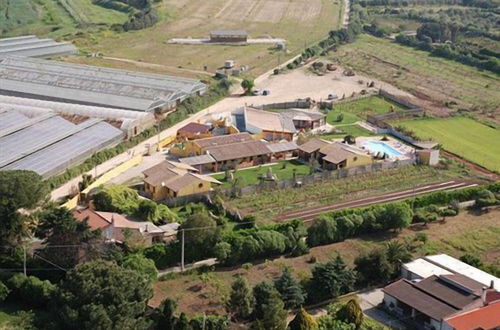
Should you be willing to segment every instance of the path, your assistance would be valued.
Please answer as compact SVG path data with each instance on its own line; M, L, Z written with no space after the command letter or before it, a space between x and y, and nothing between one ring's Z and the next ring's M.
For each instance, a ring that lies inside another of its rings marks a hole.
M164 270L159 270L158 273L158 277L171 273L178 273L206 266L213 266L217 264L218 263L216 258L211 258L185 265L185 267L183 271L180 266L171 267Z
M301 219L305 222L312 221L319 215L327 212L353 208L357 208L371 205L396 201L405 199L420 195L438 191L462 189L477 186L478 184L473 182L461 180L452 180L450 181L432 184L417 187L414 189L410 189L373 196L339 203L299 210L286 212L280 214L275 217L274 221L285 221L293 219Z
M111 57L103 56L103 59L116 61L134 64L135 65L139 67L144 67L154 69L161 69L163 68L169 70L173 70L183 72L189 72L189 73L205 75L212 76L213 74L214 73L199 70L195 70L191 69L181 68L173 66L169 66L153 63L139 61L128 59L115 57Z

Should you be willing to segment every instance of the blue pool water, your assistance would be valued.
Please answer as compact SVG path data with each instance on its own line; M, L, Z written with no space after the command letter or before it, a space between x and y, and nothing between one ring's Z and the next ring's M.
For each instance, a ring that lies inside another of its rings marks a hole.
M363 144L363 146L371 152L376 154L377 153L384 153L388 155L390 157L399 156L403 154L389 145L383 142L375 141L368 141Z

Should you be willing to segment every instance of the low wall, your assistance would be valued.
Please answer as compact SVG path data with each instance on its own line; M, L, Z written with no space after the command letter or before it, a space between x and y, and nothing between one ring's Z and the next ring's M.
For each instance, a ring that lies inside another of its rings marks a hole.
M258 105L252 105L253 108L265 110L275 109L279 109L300 108L310 108L312 104L313 103L309 100L296 100L298 101L294 101L277 103Z

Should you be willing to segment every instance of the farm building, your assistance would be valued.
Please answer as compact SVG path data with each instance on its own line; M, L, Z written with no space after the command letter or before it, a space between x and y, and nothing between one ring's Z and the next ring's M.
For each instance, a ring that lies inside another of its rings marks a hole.
M163 240L167 233L164 229L159 226L154 225L152 222L147 222L131 221L121 214L109 212L101 212L87 209L73 211L73 215L77 221L82 221L86 220L89 227L93 230L101 229L102 237L105 241L112 242L123 242L127 234L137 235L147 245L159 242Z
M248 38L248 34L247 31L243 30L214 30L210 32L210 42L236 43L237 42L247 42Z
M373 161L371 156L367 154L367 152L358 148L345 144L337 142L330 142L318 139L312 139L307 142L299 146L299 157L305 161L316 160L324 169L331 170L335 170L341 168L350 168L358 166L367 165L371 164Z
M198 170L186 164L169 161L165 161L150 168L143 172L144 176L144 189L147 195L154 200L159 200L209 192L212 184L220 184L220 182L209 176L197 174Z
M170 148L170 153L177 156L182 157L201 155L205 153L211 147L223 145L227 145L240 142L248 141L252 141L253 139L251 135L247 133L238 133L236 134L224 135L211 137L189 141L182 142L177 144Z
M7 110L0 108L0 170L31 170L46 178L62 173L69 167L77 165L96 152L113 146L121 142L124 136L121 130L99 119L88 119L78 124L74 124L53 113L48 112L34 116L15 110Z
M191 140L205 138L209 137L212 135L211 130L211 126L203 124L192 122L184 126L177 131L177 138L182 139L186 139Z
M100 118L118 127L125 133L127 138L132 137L140 133L144 130L154 125L155 121L154 114L146 112L141 112L122 109L109 108L67 103L41 100L37 99L25 98L0 95L0 109L17 111L32 116L40 115L52 112L56 113L68 119L76 119L79 121L91 118Z
M122 109L145 112L161 112L173 109L181 102L192 95L200 95L206 92L208 86L196 80L155 74L142 73L52 61L42 59L15 57L7 57L0 60L0 94L4 95L33 98L51 101L72 103Z
M0 39L0 58L12 55L26 57L51 58L75 54L77 53L77 48L68 42L57 42L52 39L40 39L33 35L25 36Z

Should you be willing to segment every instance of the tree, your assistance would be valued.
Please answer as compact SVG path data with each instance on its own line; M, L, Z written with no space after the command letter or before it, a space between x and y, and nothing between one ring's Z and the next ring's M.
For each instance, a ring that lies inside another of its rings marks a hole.
M344 305L339 309L336 315L336 318L341 321L350 324L356 324L356 330L360 328L363 322L363 312L357 300L351 299Z
M270 291L270 295L264 302L264 303L261 307L263 312L262 316L259 320L265 330L285 330L287 327L287 317L288 313L284 308L284 304L280 297L279 293L275 289Z
M290 268L286 267L284 270L280 278L275 281L275 287L280 294L285 305L285 308L290 309L296 308L300 306L304 303L305 299L305 295L302 288L299 283L294 280L291 273Z
M244 278L238 276L233 283L229 301L228 306L229 311L232 312L237 319L247 319L251 314L253 310L254 306L255 300L248 283Z
M199 212L188 217L186 221L182 225L177 236L180 241L182 238L182 229L184 232L186 259L197 260L202 259L213 254L214 248L217 243L220 239L220 231L217 227L217 223L205 212Z
M241 84L241 86L244 90L246 94L250 94L255 85L253 80L249 78L244 78Z
M125 268L136 271L148 277L152 284L158 277L158 272L155 265L153 260L149 259L138 253L128 255L123 261L121 266Z
M144 316L148 302L153 293L149 279L145 276L135 271L122 268L115 263L100 261L95 261L79 265L74 269L69 271L65 279L61 284L58 291L53 300L53 317L59 327L69 329L128 329L149 328L149 322Z
M383 215L385 219L386 228L389 229L400 230L407 227L411 224L413 213L411 208L405 201L400 203L393 203L385 205L384 209L384 213Z
M157 324L158 329L168 330L172 330L175 328L176 320L175 314L177 307L177 302L167 297L161 304L158 309L158 315L159 313Z
M129 215L133 215L137 210L139 206L140 200L138 193L134 190L125 186L119 185L112 185L103 187L96 195L95 193L93 201L97 210L102 211L123 213Z
M387 259L386 255L385 250L378 249L373 251L366 255L362 255L357 257L354 262L355 264L355 270L358 274L358 283L365 285L370 285L380 283L385 283L391 279L393 270L391 265Z
M86 221L77 221L69 210L63 207L59 208L50 207L41 213L40 217L40 223L37 229L36 236L44 240L45 245L44 249L40 252L44 257L61 266L69 268L73 267L84 259L90 260L95 250L93 246L85 244L94 242L101 236L101 230L91 231ZM82 252L84 252L84 256L82 259Z
M402 264L408 262L412 259L412 255L407 246L402 243L395 240L393 240L385 244L387 259L391 264L393 268L393 275L396 276L400 273L400 269Z
M291 322L290 321L289 328L291 330L315 330L318 328L318 324L313 316L307 313L303 307L301 307L299 311Z
M47 305L50 301L52 296L56 289L56 286L47 280L43 281L36 277L32 276L26 276L20 273L17 273L8 280L8 286L11 291L11 295L15 301L21 301L28 305L39 308Z
M319 302L345 294L353 290L355 281L355 274L352 270L348 269L342 258L338 255L336 258L331 260L326 263L316 265L312 271L312 278L309 284L308 296L312 302Z
M482 190L478 192L477 197L475 201L475 206L480 208L489 206L494 205L498 202L497 201L495 195L490 191L486 189L482 189Z
M271 298L274 293L278 293L279 294L276 290L273 285L268 282L262 282L258 284L253 288L253 294L255 302L254 317L261 320L264 316L264 306L268 304Z
M30 209L35 208L45 198L48 193L48 186L39 175L31 171L0 171L0 245L3 245L15 247L19 245L22 239L27 233L24 222L26 218L17 211L21 208Z
M1 281L0 282L0 303L4 302L8 295L9 295L10 291L8 287Z

